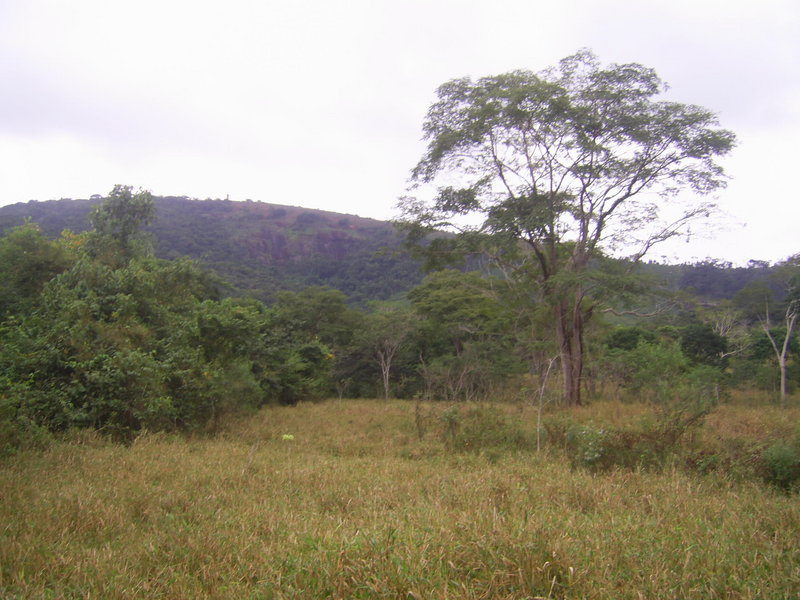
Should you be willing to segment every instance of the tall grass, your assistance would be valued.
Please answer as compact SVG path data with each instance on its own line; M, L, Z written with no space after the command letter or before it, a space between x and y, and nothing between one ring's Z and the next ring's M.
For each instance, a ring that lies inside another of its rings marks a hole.
M85 434L0 462L0 598L465 598L632 598L796 598L800 592L800 503L797 498L747 478L730 478L721 473L701 476L673 465L664 470L616 469L601 473L571 468L567 457L555 449L535 453L535 411L529 407L493 406L488 429L503 432L491 435L479 427L486 407L458 407L455 432L441 416L447 407L405 402L334 401L265 409L254 417L230 423L213 439L144 435L127 448ZM767 436L798 412L757 416L743 408L713 414L701 434L711 440ZM574 414L576 421L624 424L640 417L638 406L597 405Z

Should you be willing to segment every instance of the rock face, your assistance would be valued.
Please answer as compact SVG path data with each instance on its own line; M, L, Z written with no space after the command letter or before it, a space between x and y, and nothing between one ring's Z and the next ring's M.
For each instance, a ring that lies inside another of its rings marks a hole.
M390 223L345 214L251 201L197 200L184 197L156 197L157 220L149 229L153 236L156 255L165 258L187 256L199 261L215 271L230 284L231 293L252 295L267 300L279 289L298 289L310 285L324 285L340 289L358 303L374 299L386 299L410 289L422 279L418 265L401 249L401 239ZM88 212L103 199L94 197L88 200L67 199L22 203L0 207L0 231L21 224L27 219L39 224L44 233L56 238L65 228L77 232L89 229Z

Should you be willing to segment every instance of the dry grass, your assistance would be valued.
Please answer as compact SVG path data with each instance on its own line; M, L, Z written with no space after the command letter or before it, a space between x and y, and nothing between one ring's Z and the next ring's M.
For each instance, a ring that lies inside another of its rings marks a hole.
M663 598L796 598L800 592L800 504L797 497L776 492L754 482L695 476L673 468L665 472L613 471L602 476L571 469L562 455L521 451L453 452L442 440L441 406L422 406L426 434L420 440L413 402L333 401L264 410L250 419L231 424L215 439L142 436L130 447L112 445L88 434L55 444L45 451L21 454L0 465L0 596L4 598L519 598L536 597L618 599ZM754 435L799 416L796 411L757 418L742 408L718 412L713 423L727 434ZM608 404L588 409L582 417L593 420L639 418L632 407ZM529 408L497 406L529 432L535 416Z
M752 408L738 405L721 405L711 414L707 418L708 429L719 437L752 440L763 440L775 437L782 437L789 438L800 434L800 408L782 408L772 405L763 406Z

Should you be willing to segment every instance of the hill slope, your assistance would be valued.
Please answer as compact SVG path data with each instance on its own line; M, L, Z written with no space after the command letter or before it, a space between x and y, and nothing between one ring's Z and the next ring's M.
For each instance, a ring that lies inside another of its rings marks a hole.
M278 290L298 290L311 285L328 286L342 290L356 303L387 299L407 291L422 280L420 266L401 248L401 238L390 223L346 214L253 201L197 200L184 197L155 197L158 219L151 227L157 257L172 259L181 256L193 258L212 269L231 285L231 293L252 295L266 301ZM732 297L748 284L758 280L768 280L773 268L768 264L755 262L745 268L718 261L706 261L694 264L668 265L649 263L643 266L644 270L673 290L687 290L708 302ZM47 235L55 238L65 229L79 232L89 228L88 213L102 198L33 201L0 207L0 233L29 219L38 224Z
M267 300L277 291L284 289L296 290L311 285L325 285L342 290L355 302L388 298L408 290L419 282L422 276L418 266L401 248L401 239L390 223L332 212L258 202L237 202L226 200L195 200L184 197L155 197L157 220L149 229L153 236L157 256L170 259L182 256L194 258L213 270L231 284L233 293L248 294ZM55 237L66 228L78 232L89 229L88 213L102 199L95 198L88 200L69 200L33 201L0 207L0 233L27 220L37 223L48 236Z

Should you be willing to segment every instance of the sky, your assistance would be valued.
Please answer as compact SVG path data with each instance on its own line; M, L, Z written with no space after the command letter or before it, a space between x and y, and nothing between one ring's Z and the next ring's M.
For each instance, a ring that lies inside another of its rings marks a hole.
M259 200L384 219L398 217L397 200L406 193L410 171L425 151L421 127L437 87L452 78L494 75L518 69L540 71L583 48L591 48L604 64L636 62L653 68L671 86L666 99L703 106L717 113L722 126L737 133L738 145L722 162L731 182L714 197L725 216L690 236L653 249L648 258L669 262L717 259L744 265L750 259L775 262L800 252L800 195L795 184L796 140L800 139L800 3L795 0L339 0L136 0L0 0L0 204L104 194L120 183L161 195Z

